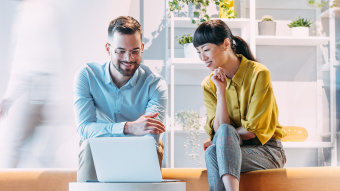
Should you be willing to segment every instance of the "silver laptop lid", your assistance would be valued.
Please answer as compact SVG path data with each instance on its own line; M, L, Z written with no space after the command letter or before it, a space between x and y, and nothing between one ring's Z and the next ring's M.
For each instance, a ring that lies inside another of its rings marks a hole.
M152 137L104 137L102 138L94 138L89 140L97 176L99 182L161 182L162 178L154 138Z

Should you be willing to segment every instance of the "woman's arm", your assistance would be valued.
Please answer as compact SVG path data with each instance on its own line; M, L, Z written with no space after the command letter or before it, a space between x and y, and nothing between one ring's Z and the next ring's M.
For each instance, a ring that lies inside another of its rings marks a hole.
M248 140L256 137L255 133L247 131L243 126L236 128L237 131L240 136L241 136L242 140Z
M222 124L230 124L230 120L226 102L225 94L226 88L227 82L226 84L225 74L222 68L219 68L215 69L214 73L211 78L211 79L214 83L217 89L216 94L217 96L216 113L213 125L214 131L217 132L218 127Z

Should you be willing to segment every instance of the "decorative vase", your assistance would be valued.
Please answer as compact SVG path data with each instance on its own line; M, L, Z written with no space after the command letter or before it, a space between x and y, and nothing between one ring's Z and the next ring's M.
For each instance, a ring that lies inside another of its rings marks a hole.
M291 35L294 36L309 36L309 27L295 27L291 28Z
M276 34L276 22L272 21L260 21L262 22L258 22L258 27L259 35L270 35L275 36Z
M220 18L234 18L236 15L235 16L234 0L224 0L221 4L220 2L220 14L219 12ZM226 5L227 8L223 8L221 7L222 5Z
M184 57L187 58L196 58L197 56L197 51L194 46L193 43L187 43L185 44L184 45Z
M308 137L308 133L306 129L302 127L294 126L283 126L283 131L284 129L287 134L287 136L283 138L282 139L283 142L304 142Z

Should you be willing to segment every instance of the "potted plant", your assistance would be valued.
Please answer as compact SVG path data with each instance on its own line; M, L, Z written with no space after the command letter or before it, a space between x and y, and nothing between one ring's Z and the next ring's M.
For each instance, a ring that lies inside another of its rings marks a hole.
M276 21L275 23L273 19L270 15L267 15L263 16L261 21L259 22L258 23L258 27L259 35L272 35L272 36L276 35Z
M191 158L193 160L198 160L198 166L201 166L201 162L199 156L199 150L201 147L201 138L200 133L199 131L201 126L203 126L202 122L202 117L195 111L181 111L183 110L176 112L175 116L175 120L176 124L177 125L181 126L183 131L186 135L186 139L184 143L185 154Z
M319 2L315 0L309 0L307 1L308 5L316 7L322 9L327 9L328 5L329 5L328 1L325 1ZM330 4L329 8L339 7L340 5L340 0L333 0L331 6Z
M197 57L197 51L193 45L192 41L193 39L193 38L190 33L186 35L184 35L180 38L176 37L176 39L179 43L180 44L184 46L184 57L187 58L193 58Z
M169 10L172 12L178 10L179 12L182 8L182 6L188 6L188 14L189 18L191 18L193 24L197 24L198 25L205 21L210 19L210 18L207 14L207 8L209 5L209 0L173 0L168 2L169 6Z
M291 35L294 36L309 36L309 27L311 26L312 22L309 20L302 18L298 17L300 18L288 24L289 28L291 28Z
M234 4L234 0L214 0L216 5L219 5L220 9L220 14L219 12L220 18L226 18L230 19L238 17L237 16L237 14L235 10Z

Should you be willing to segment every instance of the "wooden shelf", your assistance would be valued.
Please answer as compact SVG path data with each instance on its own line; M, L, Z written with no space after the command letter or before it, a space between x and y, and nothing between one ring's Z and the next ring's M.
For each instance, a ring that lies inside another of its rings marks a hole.
M249 19L238 18L234 19L218 18L211 18L211 20L218 19L223 20L229 27L230 28L243 28L248 25L250 24ZM174 20L174 27L179 28L197 28L197 24L193 24L191 19L186 17L175 17ZM167 22L167 27L169 27L171 26L171 22Z
M283 147L286 148L329 148L333 147L333 143L329 142L282 142Z
M175 67L175 69L207 69L205 65L201 60L193 58L174 58L173 60L169 59L167 63L167 68L168 68L172 65L176 66Z
M328 37L316 37L312 36L306 37L286 36L256 36L256 45L269 45L288 46L314 46L326 44L330 41L330 38Z

